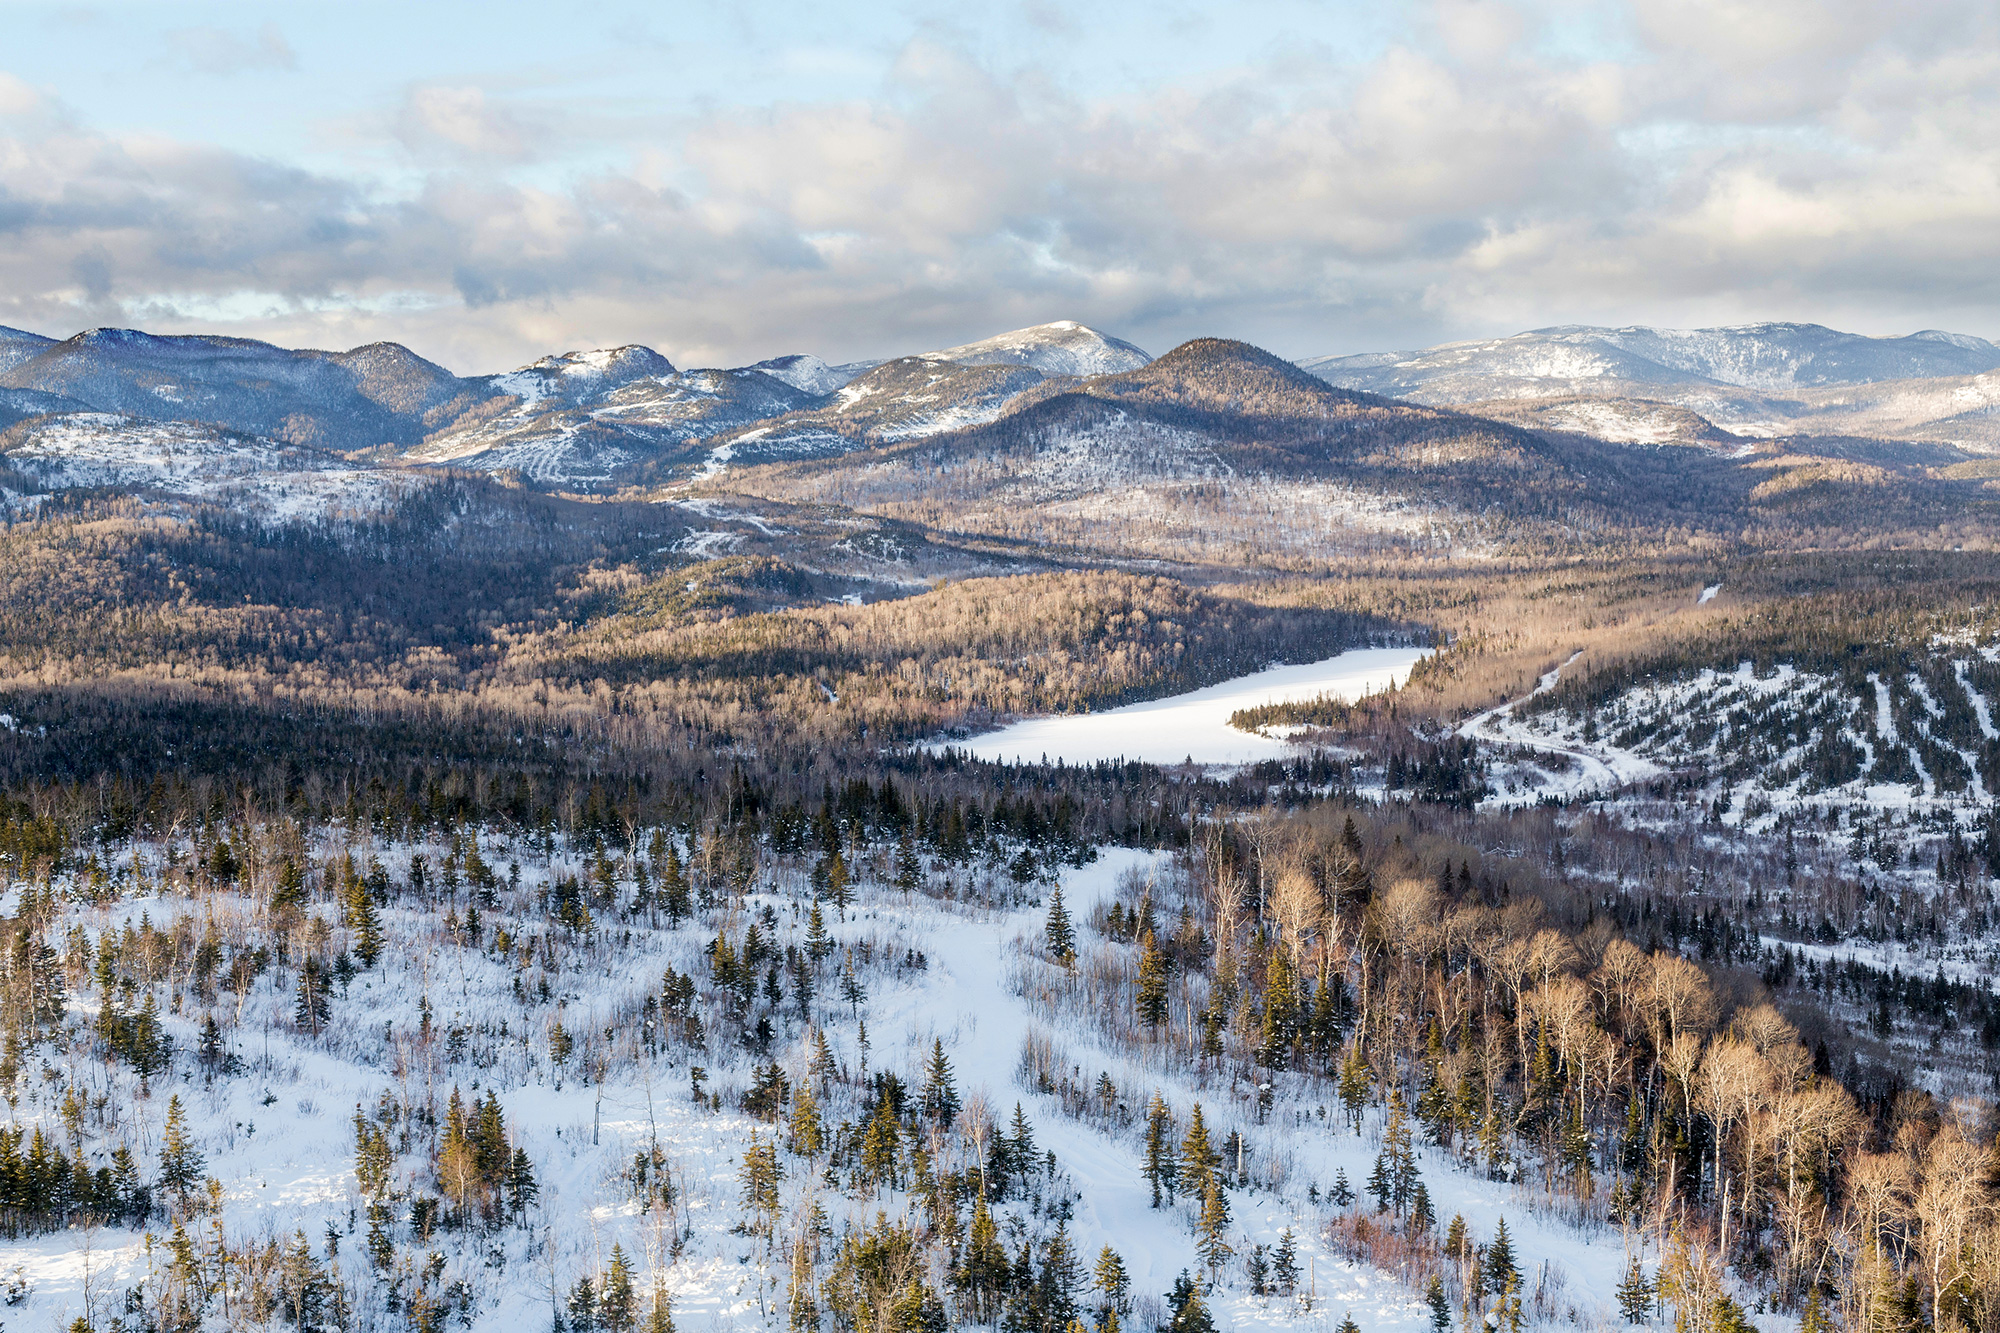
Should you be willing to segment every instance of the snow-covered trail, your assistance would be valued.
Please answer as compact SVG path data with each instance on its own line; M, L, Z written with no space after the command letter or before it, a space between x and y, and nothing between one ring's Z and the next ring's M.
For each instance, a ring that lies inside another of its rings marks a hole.
M1546 786L1509 795L1497 793L1486 799L1493 804L1531 804L1546 795L1566 796L1588 791L1610 792L1628 783L1654 777L1663 771L1658 765L1610 745L1558 742L1520 722L1513 712L1517 706L1556 687L1562 672L1584 655L1580 648L1556 668L1544 674L1530 693L1479 714L1461 724L1457 733L1493 744L1516 746L1564 757L1571 769Z
M1027 908L976 922L965 922L934 930L927 950L933 975L922 993L900 995L895 1009L871 1005L870 1037L884 1062L919 1069L934 1036L942 1039L954 1068L961 1097L984 1096L993 1119L1004 1128L1017 1101L1033 1128L1038 1146L1053 1151L1083 1198L1069 1228L1080 1256L1089 1264L1103 1245L1110 1244L1124 1257L1136 1292L1163 1293L1182 1269L1197 1265L1192 1239L1174 1211L1153 1209L1137 1152L1064 1115L1053 1098L1019 1087L1016 1074L1024 1041L1038 1024L1011 981L1017 939L1041 929L1043 909ZM1075 921L1084 922L1098 903L1110 899L1126 872L1164 869L1166 854L1106 848L1092 865L1063 872L1065 903ZM935 914L923 911L914 921L935 925Z

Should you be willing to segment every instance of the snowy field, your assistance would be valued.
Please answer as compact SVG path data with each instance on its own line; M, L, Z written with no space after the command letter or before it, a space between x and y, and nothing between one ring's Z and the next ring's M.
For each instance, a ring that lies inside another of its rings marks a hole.
M206 1077L184 1057L140 1094L128 1070L70 1065L75 1087L140 1105L140 1159L157 1153L169 1096L179 1096L224 1202L199 1223L240 1239L305 1237L358 1284L357 1327L403 1326L380 1304L356 1224L366 1207L355 1178L353 1114L407 1096L497 1092L511 1138L533 1160L542 1196L525 1223L430 1236L437 1288L463 1284L453 1326L498 1332L551 1326L552 1293L603 1267L614 1243L634 1259L641 1292L666 1285L680 1330L783 1327L786 1253L741 1229L739 1166L750 1135L772 1130L733 1105L698 1105L687 1093L693 1059L726 1095L743 1088L752 1057L720 1047L627 1060L636 1004L668 966L701 969L702 945L720 925L770 908L783 943L802 933L800 885L778 884L675 929L624 929L623 944L559 971L555 1015L579 1040L568 1067L544 1054L549 1010L508 987L525 969L440 934L435 911L387 911L390 950L336 999L327 1033L309 1038L288 1021L288 990L261 982L245 996L231 1044L238 1075ZM1074 1117L1024 1080L1025 1052L1038 1041L1089 1080L1101 1070L1134 1106L1158 1089L1183 1124L1198 1101L1217 1140L1237 1131L1254 1147L1243 1184L1230 1191L1235 1261L1209 1299L1219 1328L1331 1330L1350 1314L1364 1329L1414 1333L1429 1327L1430 1311L1397 1277L1341 1258L1323 1230L1337 1173L1359 1188L1381 1146L1380 1108L1350 1132L1328 1086L1281 1074L1276 1105L1259 1116L1250 1084L1202 1085L1194 1074L1103 1043L1093 1016L1049 1012L1029 997L1051 966L1041 952L1042 903L998 910L865 885L843 922L829 923L839 950L915 951L920 967L873 977L855 1007L829 999L824 1025L842 1071L890 1070L913 1082L935 1040L953 1062L960 1097L1005 1126L1016 1104L1057 1169L1035 1198L997 1206L1010 1235L1047 1233L1047 1201L1068 1200L1067 1232L1086 1261L1108 1244L1124 1256L1136 1301L1132 1327L1146 1328L1177 1273L1200 1268L1189 1201L1153 1208L1143 1173L1141 1132ZM1440 1224L1458 1214L1483 1243L1506 1218L1527 1278L1557 1322L1598 1329L1616 1322L1610 1294L1626 1253L1615 1231L1573 1229L1536 1190L1470 1174L1437 1148L1417 1154ZM6 1327L59 1330L84 1313L101 1317L161 1264L162 1224L147 1234L110 1225L0 1243L0 1269L30 1290ZM810 1166L787 1158L783 1216L822 1206L835 1234L914 1209L912 1196L891 1187L858 1194L824 1186ZM1170 870L1165 854L1104 848L1092 864L1060 872L1075 917ZM206 912L230 929L229 903L129 897L80 910L74 922L92 935ZM1297 1299L1250 1295L1239 1259L1290 1229L1297 1238L1302 1289ZM488 929L535 930L507 907L585 862L494 842L487 853L528 859L521 887L487 915ZM657 1145L676 1192L665 1213L636 1196L631 1164ZM63 1133L51 1076L14 1107L15 1122ZM806 1079L809 1039L796 1029L771 1052L798 1082ZM425 1191L422 1148L398 1156L394 1177L408 1198ZM162 1019L182 1052L195 1046L197 1014L179 1010ZM1114 945L1085 932L1081 972ZM87 1150L115 1146L87 1124L78 1133ZM402 873L411 848L378 848ZM73 997L75 1017L92 1019L96 1003Z
M984 760L1083 764L1121 760L1167 764L1238 765L1297 754L1299 748L1289 741L1238 730L1229 724L1234 712L1263 705L1329 698L1350 701L1402 682L1427 649L1399 648L1356 649L1316 663L1278 667L1177 696L1094 713L1061 715L1028 719L954 746Z

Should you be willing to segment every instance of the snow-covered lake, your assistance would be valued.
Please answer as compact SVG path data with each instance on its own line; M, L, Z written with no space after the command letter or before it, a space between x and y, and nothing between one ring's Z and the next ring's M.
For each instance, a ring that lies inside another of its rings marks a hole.
M1316 663L1276 667L1184 694L1100 712L1031 718L954 746L979 758L997 761L1091 763L1118 759L1167 764L1188 761L1209 765L1246 764L1297 752L1290 742L1238 731L1228 721L1235 711L1270 703L1299 702L1326 696L1349 701L1402 682L1427 649L1412 647L1356 649Z

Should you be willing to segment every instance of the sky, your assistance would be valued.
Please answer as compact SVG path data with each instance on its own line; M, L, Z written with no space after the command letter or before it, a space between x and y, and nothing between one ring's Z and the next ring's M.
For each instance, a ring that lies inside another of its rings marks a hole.
M1405 348L1565 323L1698 325L1799 319L1877 335L1936 328L2000 338L2000 7L1987 0L1435 0L951 4L506 3L0 3L0 324L57 336L108 324L339 348L393 339L463 374L500 371L555 351L643 342L683 365L732 365L797 351L837 361L929 350L1049 320L1077 319L1158 352L1196 335L1241 337L1291 357Z

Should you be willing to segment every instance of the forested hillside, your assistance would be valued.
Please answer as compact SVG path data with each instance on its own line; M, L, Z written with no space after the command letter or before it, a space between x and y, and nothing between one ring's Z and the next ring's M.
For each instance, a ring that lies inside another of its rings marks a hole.
M1671 1328L1681 1333L1985 1333L2000 1326L2000 633L1993 493L1983 464L1940 444L1826 438L1636 445L1529 412L1520 426L1340 389L1247 345L1200 339L1156 359L1073 325L868 367L679 372L643 348L567 355L470 383L499 406L460 427L463 471L376 445L349 455L216 423L29 413L0 442L0 1320L67 1329L1046 1330L1050 1333ZM1210 688L1286 665L1312 674L1365 647L1393 683L1221 707L1269 758L1199 764L1174 729ZM1141 759L975 759L975 743L1105 712ZM584 488L495 462L630 445L620 412L672 443ZM435 398L388 353L362 387L405 415Z

